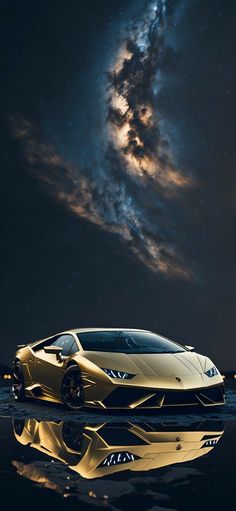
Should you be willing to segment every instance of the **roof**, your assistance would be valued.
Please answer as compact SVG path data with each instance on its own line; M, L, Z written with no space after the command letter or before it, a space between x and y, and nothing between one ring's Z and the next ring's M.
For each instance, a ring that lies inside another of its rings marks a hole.
M105 327L101 328L88 328L84 327L84 328L71 329L66 331L66 332L77 333L88 332L92 332L103 331L101 332L108 331L133 331L142 332L146 332L148 331L143 329L129 328L109 328Z

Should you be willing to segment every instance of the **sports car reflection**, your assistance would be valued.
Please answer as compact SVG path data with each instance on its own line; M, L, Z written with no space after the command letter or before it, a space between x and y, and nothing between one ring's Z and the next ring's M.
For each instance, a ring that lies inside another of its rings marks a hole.
M160 424L151 422L135 423L130 422L125 423L82 424L72 421L39 421L35 419L18 420L14 419L13 424L14 435L18 442L24 445L29 445L47 455L66 464L71 469L84 478L90 479L102 477L128 469L132 471L146 471L178 463L186 462L202 456L208 453L216 446L224 431L224 422L203 421L186 426L173 423L164 423Z

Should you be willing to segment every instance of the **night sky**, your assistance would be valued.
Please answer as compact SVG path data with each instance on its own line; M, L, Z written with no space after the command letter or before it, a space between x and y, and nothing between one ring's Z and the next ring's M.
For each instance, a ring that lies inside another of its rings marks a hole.
M68 328L88 326L133 327L153 330L183 343L194 345L198 351L211 357L222 370L235 369L236 289L236 189L235 98L236 4L234 0L161 0L157 1L91 0L55 0L35 2L28 0L0 0L1 40L1 217L2 223L1 266L1 362L10 363L17 343L28 342Z

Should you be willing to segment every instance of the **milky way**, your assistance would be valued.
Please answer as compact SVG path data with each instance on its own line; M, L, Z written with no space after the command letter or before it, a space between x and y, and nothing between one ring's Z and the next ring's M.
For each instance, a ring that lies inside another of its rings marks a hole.
M151 270L170 278L192 279L191 267L182 253L177 234L173 232L172 204L181 209L181 197L195 186L194 178L184 170L179 168L172 155L170 142L164 132L162 120L158 110L158 93L162 86L161 72L163 64L174 50L166 44L166 34L170 30L174 12L167 1L148 2L138 16L129 23L123 31L119 45L107 73L107 83L101 100L106 106L105 132L100 135L101 154L94 167L89 161L86 165L69 161L61 156L55 147L46 142L40 135L36 126L24 118L15 115L11 116L11 124L15 135L21 143L29 169L44 182L52 194L75 214L118 236L132 255Z
M128 39L124 43L113 68L109 74L111 88L108 117L112 137L114 145L120 153L128 173L132 176L140 177L142 182L147 181L154 186L156 184L161 191L169 194L179 188L183 188L193 184L192 177L183 174L173 163L167 141L161 131L159 125L159 119L155 107L158 85L161 86L161 79L159 75L162 64L170 49L165 46L166 12L166 2L162 1L151 5L141 22L133 22Z

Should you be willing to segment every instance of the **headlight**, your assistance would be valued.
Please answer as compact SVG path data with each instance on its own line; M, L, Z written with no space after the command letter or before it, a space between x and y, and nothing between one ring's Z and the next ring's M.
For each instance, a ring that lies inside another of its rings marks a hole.
M107 456L104 461L100 463L99 467L108 467L112 465L122 464L127 463L140 459L140 457L131 453L124 451L120 452L116 452Z
M213 440L208 440L203 444L201 448L212 447L213 447L217 444L218 440L219 439L215 440L217 439L211 439Z
M115 370L104 368L101 369L110 377L113 378L126 379L130 379L134 377L136 375L125 372L116 370Z
M213 367L206 371L205 374L210 378L211 378L217 375L218 373L219 375L219 373L216 367L214 365Z

